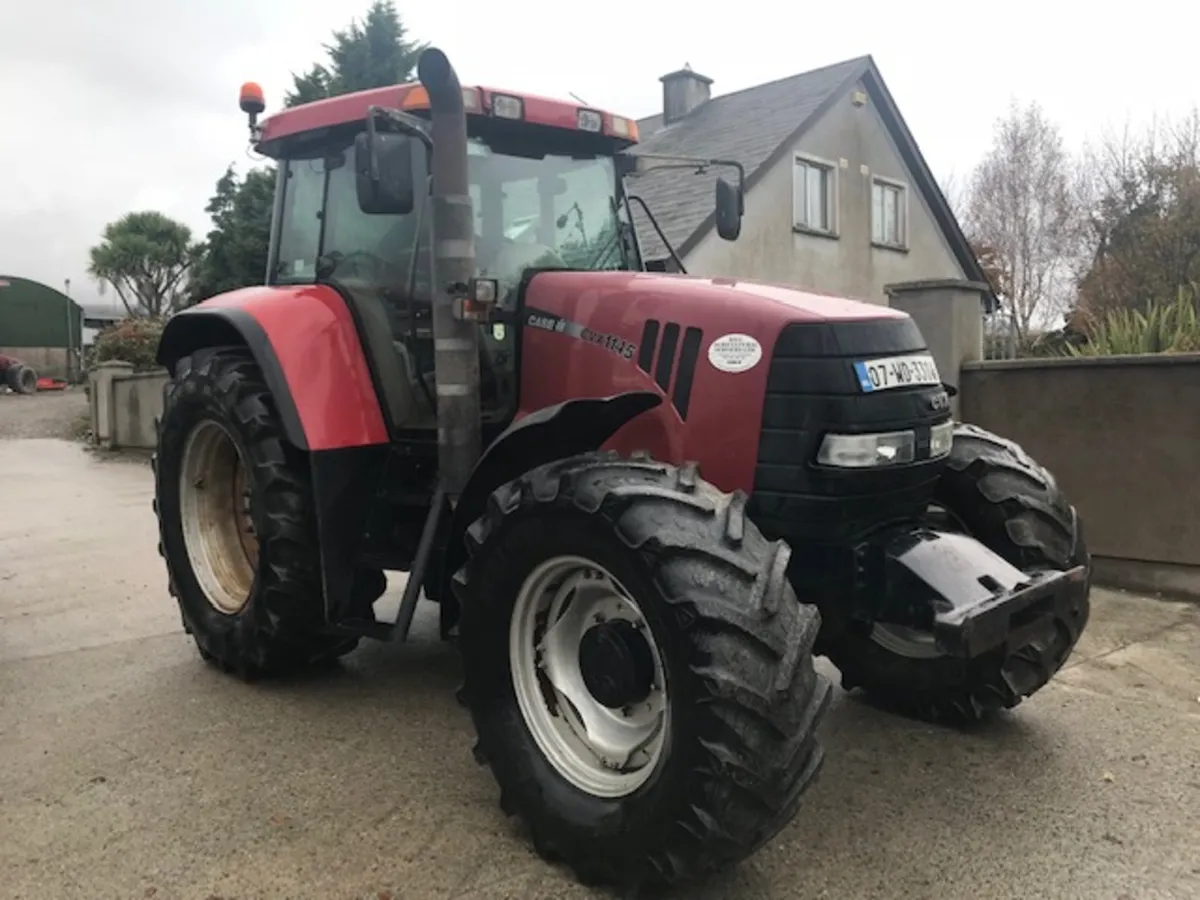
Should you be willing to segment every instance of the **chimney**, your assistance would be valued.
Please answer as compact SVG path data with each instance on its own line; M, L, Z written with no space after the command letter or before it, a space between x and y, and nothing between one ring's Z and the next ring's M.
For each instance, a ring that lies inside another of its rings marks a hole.
M694 72L686 63L683 68L660 77L663 87L663 126L668 125L685 117L710 99L711 79Z

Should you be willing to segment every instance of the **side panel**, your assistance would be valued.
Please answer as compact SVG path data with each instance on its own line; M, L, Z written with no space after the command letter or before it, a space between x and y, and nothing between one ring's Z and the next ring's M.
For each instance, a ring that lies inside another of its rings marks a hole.
M627 423L603 446L625 452L642 449L667 462L699 461L703 476L723 490L752 489L769 360L779 328L780 313L770 306L755 310L753 300L730 291L706 289L707 283L625 273L545 273L534 276L526 290L521 353L521 413L548 406L576 397L603 397L626 392L653 392L665 398L663 404ZM708 351L715 339L732 334L751 335L763 348L758 362L741 372L722 372L709 362Z
M318 451L388 443L388 436L379 402L355 325L344 300L331 287L313 286L251 287L214 297L176 316L169 327L182 329L185 336L188 318L210 311L238 310L248 315L258 325L274 355L291 396L308 449Z

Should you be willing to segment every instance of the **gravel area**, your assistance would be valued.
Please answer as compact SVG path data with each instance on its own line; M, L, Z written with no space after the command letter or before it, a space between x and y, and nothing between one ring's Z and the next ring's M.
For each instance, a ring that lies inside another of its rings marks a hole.
M88 399L82 387L73 387L63 391L43 392L31 395L20 395L0 390L0 440L51 438L71 440L79 437L86 428L85 419L88 413Z

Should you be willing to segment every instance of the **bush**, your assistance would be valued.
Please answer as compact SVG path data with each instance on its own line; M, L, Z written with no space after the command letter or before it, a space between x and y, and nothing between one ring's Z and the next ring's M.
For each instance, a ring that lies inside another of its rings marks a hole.
M1123 308L1114 309L1101 316L1090 329L1089 339L1083 345L1067 347L1067 356L1099 356L1194 352L1200 349L1200 318L1194 300L1181 290L1175 302L1151 306L1145 311Z
M165 321L157 318L128 318L103 330L97 335L94 345L93 364L108 361L121 361L133 364L135 371L152 371L160 368L155 357Z

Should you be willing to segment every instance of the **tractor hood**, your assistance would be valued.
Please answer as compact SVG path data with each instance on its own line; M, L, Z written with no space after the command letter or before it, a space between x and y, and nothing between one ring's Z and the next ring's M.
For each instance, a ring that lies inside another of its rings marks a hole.
M905 314L881 305L790 287L730 278L704 278L685 275L615 271L611 272L544 271L530 282L527 301L536 307L543 296L571 297L585 305L598 301L619 303L627 307L677 306L681 313L690 307L700 314L726 313L781 326L789 322L844 321L889 318L904 318Z

